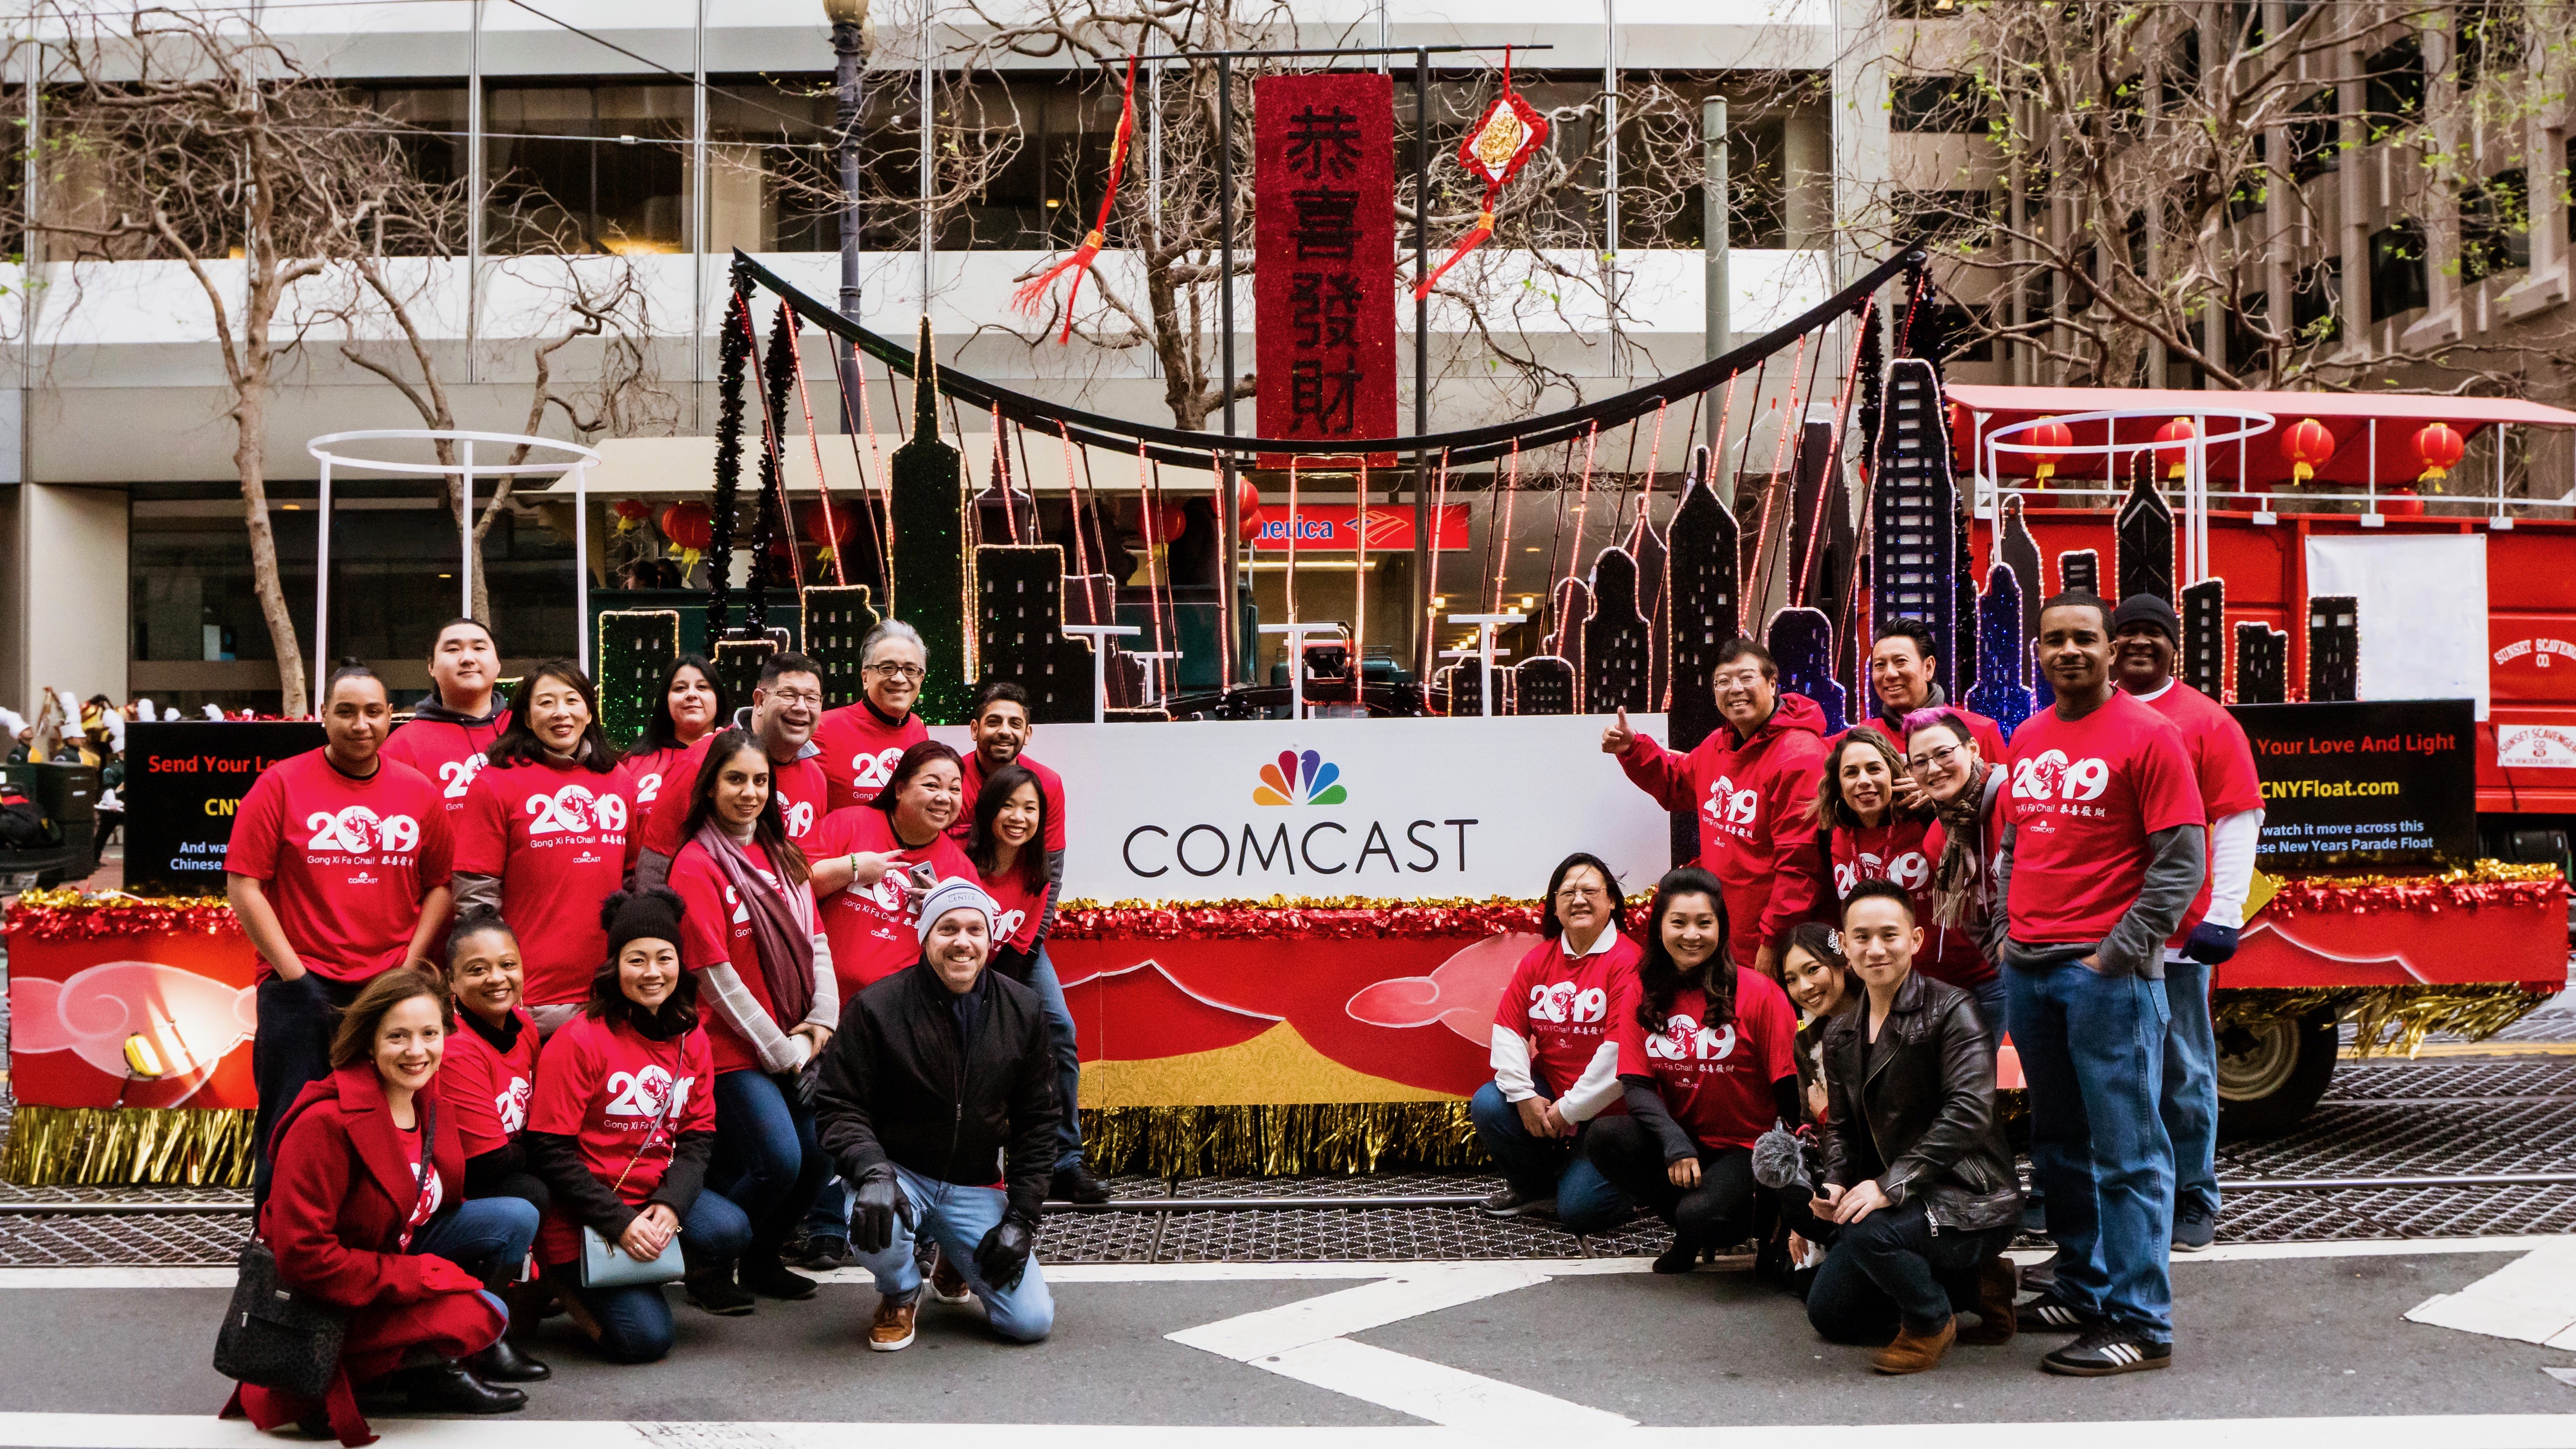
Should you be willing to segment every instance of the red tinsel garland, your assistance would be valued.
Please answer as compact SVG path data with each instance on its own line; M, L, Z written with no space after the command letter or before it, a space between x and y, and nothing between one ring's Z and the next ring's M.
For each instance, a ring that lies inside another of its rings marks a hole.
M2490 906L2540 908L2555 912L2564 910L2567 885L2550 867L2537 867L2539 876L2525 875L2514 867L2483 863L2480 869L2427 877L2312 877L2286 880L2259 914L2280 918L2319 913L2374 913L2392 911L2437 915L2446 910L2472 910Z
M13 939L52 940L93 940L125 936L192 934L220 935L240 933L240 925L223 897L146 898L120 895L90 895L68 888L23 893L7 913L5 926Z
M1173 904L1068 902L1060 907L1053 933L1057 939L1283 939L1452 938L1538 932L1540 903L1505 899L1405 901L1362 897L1273 899L1263 901L1241 900ZM1631 904L1625 925L1632 933L1643 927L1646 904L1641 898Z

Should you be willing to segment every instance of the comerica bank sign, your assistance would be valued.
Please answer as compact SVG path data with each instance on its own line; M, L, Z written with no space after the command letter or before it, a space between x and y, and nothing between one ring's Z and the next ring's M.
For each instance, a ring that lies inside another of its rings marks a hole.
M1589 850L1610 862L1631 890L1648 887L1669 863L1669 818L1598 749L1603 720L1591 716L1041 726L1028 753L1063 774L1069 801L1065 896L1078 899L1167 901L1350 895L1422 899L1538 896L1554 863L1571 850ZM1661 737L1662 716L1634 717L1636 727Z

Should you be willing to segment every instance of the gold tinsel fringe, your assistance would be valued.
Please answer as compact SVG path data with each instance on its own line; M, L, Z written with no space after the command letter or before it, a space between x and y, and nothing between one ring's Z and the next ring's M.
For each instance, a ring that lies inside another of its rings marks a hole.
M20 1104L13 1111L6 1149L0 1152L0 1177L20 1186L126 1184L245 1187L251 1181L254 1113L249 1109L63 1108Z
M2513 983L2231 990L2217 993L2215 1017L2219 1027L2287 1017L2302 1017L2323 1009L2354 1021L2356 1055L2402 1054L2413 1058L2431 1032L2448 1032L2479 1042L2503 1031L2551 999L2547 993L2532 993Z
M1395 1170L1465 1168L1486 1163L1464 1101L1088 1108L1083 1111L1086 1158L1099 1174L1148 1174L1160 1177L1346 1175Z

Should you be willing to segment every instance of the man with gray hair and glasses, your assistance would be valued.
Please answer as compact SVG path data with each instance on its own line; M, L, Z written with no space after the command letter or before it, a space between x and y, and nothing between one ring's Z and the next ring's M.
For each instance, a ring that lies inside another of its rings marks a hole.
M926 672L926 649L915 628L899 620L887 619L870 631L862 645L862 697L856 702L824 713L814 735L828 789L827 811L873 801L907 747L928 737L925 725L913 712Z

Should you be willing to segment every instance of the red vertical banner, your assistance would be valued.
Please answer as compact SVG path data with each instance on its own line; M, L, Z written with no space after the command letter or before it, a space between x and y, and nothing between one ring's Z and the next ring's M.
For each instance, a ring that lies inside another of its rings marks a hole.
M1254 85L1255 158L1255 308L1258 432L1280 439L1369 440L1395 437L1399 386L1395 349L1392 81L1381 73L1335 73L1264 76ZM1264 455L1263 467L1285 467L1285 456Z

